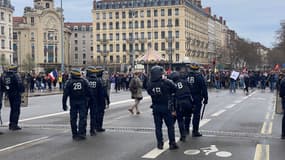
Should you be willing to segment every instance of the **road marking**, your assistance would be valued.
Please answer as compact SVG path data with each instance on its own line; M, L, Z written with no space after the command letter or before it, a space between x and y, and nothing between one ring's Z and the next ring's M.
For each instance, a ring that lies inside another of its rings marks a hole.
M31 144L41 142L39 141L43 141L49 138L50 137L44 136L46 137L43 137L36 139L21 143L11 146L1 149L0 148L0 152L8 151L19 147L23 147L23 146Z
M273 111L271 118L273 121L274 119L275 113Z
M211 115L212 117L216 117L220 115L226 111L227 110L222 109L224 110L221 110Z
M261 134L266 134L265 131L266 133L267 123L268 122L264 122L261 130Z
M266 118L264 119L269 120L270 114L271 113L267 113L266 116Z
M270 151L269 153L270 150L269 145L267 145L257 144L255 153L254 160L269 160L270 154L269 156Z
M132 102L134 102L134 100L132 99L127 99L129 100L125 100L111 103L110 102L110 106L121 104ZM148 96L143 98L144 99L147 100L145 99L149 99L152 97Z
M273 122L271 122L270 121L268 130L267 134L272 134Z
M201 127L205 125L212 120L210 119L202 119L200 122L199 127Z
M226 109L230 109L236 106L236 104L233 104L225 107Z
M146 154L142 156L142 158L147 159L154 159L164 152L169 149L169 141L165 141L167 142L164 142L164 145L162 150L155 148ZM176 142L180 141L179 140L178 136L177 138L176 136Z
M273 122L264 122L261 130L261 134L272 134Z

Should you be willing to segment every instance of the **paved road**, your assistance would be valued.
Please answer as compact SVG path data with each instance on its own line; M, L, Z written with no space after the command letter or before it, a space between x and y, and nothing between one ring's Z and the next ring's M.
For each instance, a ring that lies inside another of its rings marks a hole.
M240 90L235 94L230 94L227 90L217 91L214 90L209 92L209 103L207 107L205 116L201 123L201 129L204 136L199 138L188 137L186 143L178 142L179 150L172 151L168 150L166 145L163 151L155 149L156 145L154 133L154 126L150 107L150 99L146 94L140 106L142 115L129 115L127 108L133 103L128 92L113 93L111 108L107 110L104 124L107 132L99 134L95 137L88 137L87 141L77 142L73 141L71 137L68 112L61 112L61 95L54 95L35 97L30 97L29 102L29 107L22 109L21 119L21 123L23 130L19 132L9 132L6 126L0 128L5 134L0 136L0 160L7 160L75 160L79 159L86 160L135 160L146 159L169 160L177 159L182 160L216 160L220 159L231 160L283 160L285 141L280 140L281 115L275 115L274 110L274 95L268 91L264 92L257 90L246 96ZM9 109L4 107L3 114L4 122L7 122ZM163 135L167 141L166 131ZM179 137L178 131L176 136Z

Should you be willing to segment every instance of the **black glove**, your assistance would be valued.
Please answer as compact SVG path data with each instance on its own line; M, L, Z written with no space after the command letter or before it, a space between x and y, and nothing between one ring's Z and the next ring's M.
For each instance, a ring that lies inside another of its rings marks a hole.
M65 103L63 106L63 110L66 111L67 111L68 107Z
M204 99L203 102L204 105L208 104L208 99Z

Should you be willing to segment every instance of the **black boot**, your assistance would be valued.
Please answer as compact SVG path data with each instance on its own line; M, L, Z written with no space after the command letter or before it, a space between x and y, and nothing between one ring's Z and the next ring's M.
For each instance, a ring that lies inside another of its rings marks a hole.
M192 137L201 137L203 135L198 131L193 131L192 133Z
M96 136L96 132L93 128L91 131L90 129L90 136Z
M169 145L169 149L172 150L178 149L179 148L176 143L173 143Z
M157 148L161 150L163 149L163 144L164 146L163 142L159 142L157 145Z

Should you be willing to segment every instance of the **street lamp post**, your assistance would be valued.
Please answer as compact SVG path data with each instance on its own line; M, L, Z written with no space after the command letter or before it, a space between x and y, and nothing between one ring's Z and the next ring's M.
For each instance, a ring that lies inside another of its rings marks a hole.
M131 68L133 72L135 67L134 64L135 55L134 48L134 1L132 0L132 30L131 45L132 47L130 52L131 52L132 57L131 62Z
M64 24L63 9L63 5L62 0L61 1L61 46L62 44L61 49L61 55L62 59L61 68L62 73L64 73L65 68L64 67L64 61L65 57L64 54L65 56L64 51Z
M172 31L172 24L168 24L168 31L169 29L168 37L169 35L168 39L168 43L171 43L169 44L168 45L169 54L168 52L169 55L169 66L171 71L172 69L172 45L173 41L172 38L173 40Z

